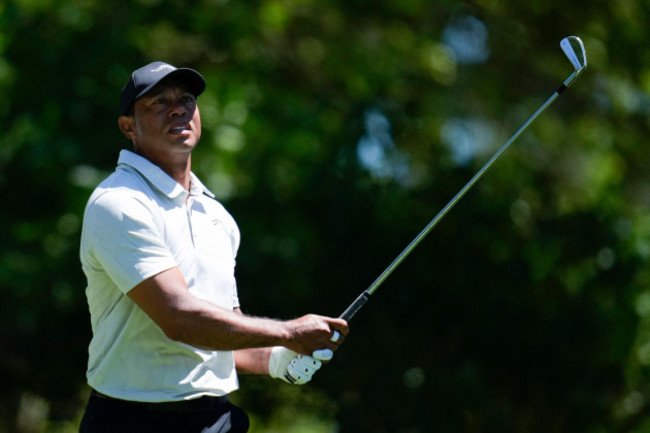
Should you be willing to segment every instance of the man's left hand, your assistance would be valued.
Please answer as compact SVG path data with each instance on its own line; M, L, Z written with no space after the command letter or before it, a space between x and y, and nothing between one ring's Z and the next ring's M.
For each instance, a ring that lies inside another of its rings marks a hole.
M280 379L290 384L301 385L309 382L314 374L322 365L321 360L331 360L333 352L328 349L314 352L314 357L306 355L302 355L280 346L272 348L271 355L269 361L269 373L272 377Z

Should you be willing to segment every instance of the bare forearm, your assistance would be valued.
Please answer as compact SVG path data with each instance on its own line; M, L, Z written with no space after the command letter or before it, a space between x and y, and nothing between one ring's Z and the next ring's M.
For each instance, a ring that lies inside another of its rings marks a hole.
M269 374L269 359L271 351L271 348L254 348L252 349L247 349L239 350L234 352L236 368L239 373L246 374Z
M343 326L341 323L334 325L337 320L314 315L308 315L297 319L286 321L243 315L240 310L232 311L224 309L195 298L189 308L177 310L174 315L176 319L172 327L176 333L168 337L201 348L213 350L237 350L269 347L276 346L284 346L298 353L310 355L314 350L326 348L336 349L335 345L329 340L331 334L330 326Z
M282 346L301 354L310 354L315 350L327 348L335 351L337 347L330 339L333 328L346 335L347 325L344 320L310 314L288 321L282 321L243 315L239 310L233 311L220 307L198 298L190 294L179 268L171 268L145 280L129 291L128 296L151 317L169 338L197 347L213 350L236 350L277 346Z
M213 350L238 350L265 347L285 344L289 337L289 333L286 322L265 318L254 317L231 311L206 303L202 306L203 301L197 300L198 305L185 311L179 311L173 327L175 333L170 338L201 348Z

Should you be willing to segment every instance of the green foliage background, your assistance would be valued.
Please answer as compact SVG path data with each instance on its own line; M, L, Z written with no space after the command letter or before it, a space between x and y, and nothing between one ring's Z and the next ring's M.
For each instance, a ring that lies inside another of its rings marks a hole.
M196 68L207 78L208 88L199 100L204 129L193 167L237 219L243 235L237 270L243 307L250 314L289 318L312 312L338 316L572 71L557 43L573 33L585 41L590 67L565 95L545 112L389 279L354 320L347 343L307 387L295 388L264 377L244 377L234 399L250 412L256 432L650 432L650 228L649 120L650 106L650 4L647 0L522 2L510 0L441 1L191 0L15 0L0 2L0 228L0 432L74 431L86 396L85 365L90 329L77 250L83 207L93 187L114 167L120 149L128 146L116 127L119 91L132 70L154 59ZM450 39L451 29L469 34L470 45L487 38L478 60L464 61ZM370 144L376 158L362 163L363 143Z

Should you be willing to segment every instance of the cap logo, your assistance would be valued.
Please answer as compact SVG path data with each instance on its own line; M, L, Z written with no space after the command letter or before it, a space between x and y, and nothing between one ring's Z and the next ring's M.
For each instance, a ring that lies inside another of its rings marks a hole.
M167 69L174 70L176 69L169 65L164 64L166 65L162 65L156 68L151 70L151 72L157 73Z

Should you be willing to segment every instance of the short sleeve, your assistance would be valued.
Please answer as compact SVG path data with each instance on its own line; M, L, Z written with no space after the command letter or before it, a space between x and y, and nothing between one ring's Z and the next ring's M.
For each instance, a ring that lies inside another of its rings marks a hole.
M163 226L154 204L149 202L145 197L138 197L125 190L114 190L101 195L88 205L85 216L85 225L88 231L83 235L87 238L81 242L86 244L82 251L82 259L96 271L104 271L124 294L144 280L161 272L176 266L177 264L164 240Z

